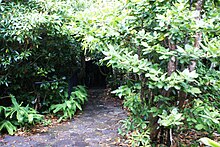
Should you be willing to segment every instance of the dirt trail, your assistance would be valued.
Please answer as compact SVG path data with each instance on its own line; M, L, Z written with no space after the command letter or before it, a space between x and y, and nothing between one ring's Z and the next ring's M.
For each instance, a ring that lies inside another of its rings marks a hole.
M68 146L77 147L113 147L118 146L119 135L117 134L117 130L119 126L119 121L126 118L126 113L122 108L119 100L115 100L106 94L106 90L102 89L90 89L89 92L89 100L87 104L86 104L82 113L78 115L71 121L59 126L55 126L51 128L45 133L41 133L33 135L27 137L19 136L7 136L0 142L0 146L7 147L15 146L16 147L60 147L70 147Z

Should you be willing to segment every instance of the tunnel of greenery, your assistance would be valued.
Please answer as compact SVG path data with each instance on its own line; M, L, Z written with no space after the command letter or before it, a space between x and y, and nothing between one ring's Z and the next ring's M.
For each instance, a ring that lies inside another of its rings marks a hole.
M124 106L129 113L128 119L124 120L119 132L133 146L149 146L153 144L166 144L166 146L172 146L184 144L177 135L192 130L198 133L204 132L208 133L208 138L220 133L220 27L220 1L214 0L117 0L0 0L0 113L0 130L12 134L20 127L34 124L43 121L43 114L53 113L59 116L59 121L73 117L77 109L82 110L82 106L88 98L85 86L89 87L96 86L108 86L112 88L112 93L125 101ZM198 140L194 140L196 145Z

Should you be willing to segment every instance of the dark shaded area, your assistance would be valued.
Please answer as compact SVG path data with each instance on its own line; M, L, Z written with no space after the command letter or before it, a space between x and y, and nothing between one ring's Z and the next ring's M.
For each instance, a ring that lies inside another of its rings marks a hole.
M90 61L86 61L85 70L86 75L85 80L85 85L90 88L93 87L101 87L105 88L107 84L107 77L110 73L111 75L111 68L106 66L99 66L97 65L95 60L88 60Z
M7 91L7 87L4 85L0 85L0 99L0 106L6 106L6 107L11 105L11 98L7 95L9 95ZM3 97L1 97L1 96L5 96Z
M85 76L82 76L82 75L83 69L79 69L79 68L74 71L73 72L68 80L68 98L70 98L71 93L73 89L73 87L75 87L78 85L84 85L88 87L89 88L94 88L92 87L101 88L106 88L107 82L107 78L111 73L112 69L110 67L104 66L98 66L96 60L88 60L90 61L85 61L85 74L83 74Z
M68 81L68 98L70 98L71 93L73 89L73 87L77 86L79 83L80 85L78 75L79 70L76 70L76 72L75 70Z
M12 105L11 98L8 96L0 98L0 106L8 107Z

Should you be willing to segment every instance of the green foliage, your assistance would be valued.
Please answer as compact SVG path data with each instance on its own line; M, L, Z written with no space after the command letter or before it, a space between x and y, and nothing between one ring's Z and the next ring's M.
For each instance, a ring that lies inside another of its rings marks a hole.
M183 122L189 127L197 127L203 125L202 129L212 131L216 130L217 126L213 122L219 121L217 117L218 113L214 107L219 108L219 99L220 91L219 76L220 78L219 65L220 54L219 45L219 20L220 14L216 4L209 0L205 2L201 14L201 19L197 20L199 14L194 4L190 7L190 1L186 0L180 0L168 1L162 0L158 1L146 0L131 0L124 2L118 1L106 2L101 5L99 3L95 3L89 8L81 12L77 13L76 18L79 21L76 26L79 35L82 39L84 48L94 52L102 52L104 56L103 61L108 62L107 65L112 66L114 71L120 71L123 78L121 78L123 84L118 87L113 93L124 99L124 105L128 110L130 114L129 118L123 122L126 124L123 127L126 132L138 130L142 133L145 129L141 129L140 124L145 124L150 131L150 135L153 136L158 123L166 128L178 128L177 125L184 127ZM203 99L208 97L217 103L202 111L194 109L190 104L196 99ZM193 117L200 117L197 122L192 123L189 119L193 113L197 113ZM191 71L189 67L191 66L191 61L196 61L196 68ZM203 33L200 41L196 40L195 37L199 32ZM205 118L206 125L199 121ZM139 88L135 87L138 82ZM186 113L188 110L193 112ZM194 45L198 43L199 47ZM183 121L182 117L186 118Z
M0 32L0 46L1 50L0 55L0 71L1 75L0 79L0 83L2 91L0 96L7 96L10 94L14 94L19 102L23 101L27 104L31 104L32 100L25 101L23 97L36 97L35 93L39 94L38 87L35 83L36 82L59 80L63 77L69 77L76 68L81 66L80 57L82 52L80 43L72 37L68 24L72 23L74 18L75 12L87 7L87 3L80 1L71 1L65 2L61 0L57 1L44 1L32 0L27 2L20 1L18 2L2 2L0 8L1 17Z
M42 122L43 126L48 126L52 124L52 122L49 118L49 120L43 120Z
M220 147L220 144L206 137L202 138L199 140L206 145L213 147Z
M11 135L15 129L15 128L9 126L22 126L28 123L32 124L39 119L37 113L35 116L35 110L30 107L33 107L43 113L47 113L49 108L54 104L63 103L66 98L67 85L67 81L73 72L78 68L82 68L82 62L83 52L80 39L73 35L77 31L73 31L76 25L75 13L82 11L91 5L95 1L91 0L84 1L82 0L74 0L66 1L60 0L56 1L52 0L43 1L39 0L30 0L26 1L1 1L0 8L0 62L0 97L7 97L12 94L16 97L16 100L13 99L13 107L6 107L0 106L2 113L0 117L2 129L6 128ZM77 100L74 98L67 102L66 107L70 103L74 103L74 107L81 108L81 104L83 104L85 100L83 89L81 89L80 93L74 93L71 97L78 97ZM19 103L23 102L26 107L24 107ZM10 130L7 128L13 128ZM7 119L6 121L1 121Z
M68 88L68 86L66 82L64 82L65 78L60 79L56 78L58 80L56 80L52 82L48 82L46 81L42 83L41 84L36 86L36 90L37 88L39 92L36 94L39 95L42 97L44 97L44 99L42 99L40 103L41 107L41 112L47 112L49 107L53 104L60 103L62 102L62 98L66 95L66 91ZM34 99L32 99L32 103L33 101L36 103L34 103L36 106L37 102L38 101L34 101Z
M140 147L151 147L150 142L150 140L149 131L145 131L140 133L138 130L137 131L132 133L129 137L129 142L131 145L133 147L139 146Z
M167 111L164 110L162 114L163 115L158 115L160 118L158 122L161 126L169 127L173 128L172 127L183 124L184 123L180 121L183 119L183 118L181 113L178 113L177 108L174 108L168 116Z
M37 111L31 108L27 105L26 107L23 107L22 104L18 104L14 96L12 94L11 96L12 106L10 107L6 107L0 106L1 117L0 118L0 131L2 131L5 129L11 135L12 135L15 133L13 132L17 130L17 127L20 127L28 125L33 125L33 124L41 122L43 118L43 116L37 113Z
M147 122L148 114L148 108L145 104L145 108L142 103L139 96L136 92L140 90L140 84L135 84L135 86L130 87L126 85L127 86L121 86L116 90L115 90L112 92L121 98L122 96L124 99L124 107L128 109L129 115L127 119L120 121L122 124L121 128L119 130L119 134L123 136L127 136L128 138L127 142L133 146L150 146L150 142L149 131L147 128L148 120ZM129 133L129 137L128 135Z
M11 96L12 104L13 104L11 108L10 106L6 111L5 115L6 119L8 117L11 119L15 117L16 117L15 119L17 120L20 125L24 125L25 123L32 124L41 120L42 119L42 115L37 114L37 112L33 109L31 108L27 105L26 107L22 107L22 103L20 104L18 104L14 96Z
M143 110L145 109L139 109L144 107L139 95L136 92L140 90L140 84L135 84L135 86L130 87L127 85L121 86L116 90L113 91L112 93L113 93L120 97L120 98L123 97L124 99L124 107L126 107L130 113L131 115L136 116L143 117L141 116L146 117L148 117L145 115L147 115L146 111ZM146 109L148 107L146 106L145 106Z
M16 130L17 130L16 126L11 123L11 122L7 120L4 120L0 122L0 131L3 131L1 130L6 129L9 134L12 135L13 135Z
M220 132L220 114L219 110L212 106L208 103L205 103L199 99L195 99L194 102L193 107L189 109L185 109L186 120L188 124L188 128L189 127L195 126L195 129L200 130L206 131L210 133L211 134L215 131Z
M78 87L74 89L74 90L71 94L70 99L68 99L68 95L66 92L62 99L62 103L61 104L57 104L51 105L50 110L51 111L55 114L56 114L61 117L58 119L58 123L59 122L64 119L70 118L71 119L78 109L82 111L82 107L81 107L87 100L87 94L85 88L82 86L78 86Z

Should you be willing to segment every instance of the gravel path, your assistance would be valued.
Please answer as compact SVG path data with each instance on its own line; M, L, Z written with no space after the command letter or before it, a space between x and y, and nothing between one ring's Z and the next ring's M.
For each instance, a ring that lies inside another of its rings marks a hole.
M118 133L117 135L117 130L120 125L119 121L126 118L126 114L124 110L122 110L121 104L120 100L114 99L107 95L106 90L102 89L90 89L89 92L89 102L85 105L84 110L81 114L77 115L73 120L58 126L51 127L46 133L41 133L26 137L20 136L7 136L0 142L0 146L5 147L13 147L11 146L20 147L70 147L68 146L77 147L112 147L119 146L120 139Z

